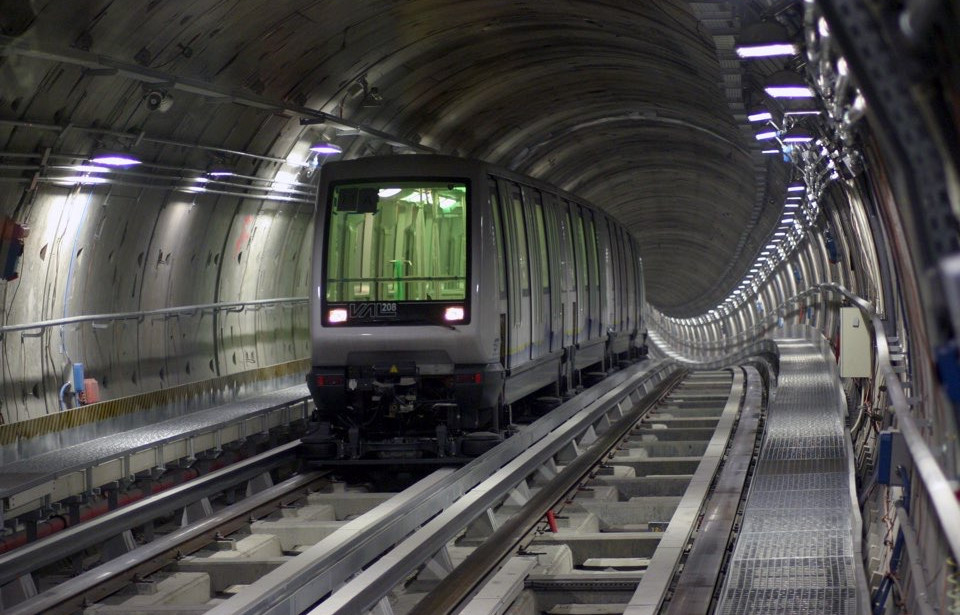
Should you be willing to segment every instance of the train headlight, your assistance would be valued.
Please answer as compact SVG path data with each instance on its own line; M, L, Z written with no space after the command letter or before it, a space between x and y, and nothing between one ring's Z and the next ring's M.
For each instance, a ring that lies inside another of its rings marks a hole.
M449 321L447 322L461 321L465 318L465 311L463 306L450 306L445 309L444 314L444 320Z
M347 321L347 310L344 308L333 308L328 313L328 323L334 324L343 323Z

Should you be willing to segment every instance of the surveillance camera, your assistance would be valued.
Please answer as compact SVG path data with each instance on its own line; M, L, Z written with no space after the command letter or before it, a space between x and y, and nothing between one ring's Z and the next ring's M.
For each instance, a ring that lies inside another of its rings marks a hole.
M156 111L165 112L171 108L173 104L173 98L162 91L154 90L147 93L144 99L149 110Z

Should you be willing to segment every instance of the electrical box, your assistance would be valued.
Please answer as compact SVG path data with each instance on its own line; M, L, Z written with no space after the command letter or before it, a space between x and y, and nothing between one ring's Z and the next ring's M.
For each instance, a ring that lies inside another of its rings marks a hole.
M880 432L877 440L876 483L891 486L900 486L904 481L896 469L901 466L908 471L911 466L911 459L902 433L893 429Z
M851 307L844 307L840 309L841 321L839 368L841 377L870 377L872 369L872 339L869 326L859 308Z

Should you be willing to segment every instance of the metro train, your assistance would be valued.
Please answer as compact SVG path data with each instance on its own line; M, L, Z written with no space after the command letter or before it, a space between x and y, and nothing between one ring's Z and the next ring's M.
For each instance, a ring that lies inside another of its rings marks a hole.
M635 239L621 226L584 200L539 181L482 162L435 155L397 155L328 163L321 168L316 212L310 316L313 366L306 378L315 403L315 431L303 439L307 457L335 459L393 459L461 457L481 454L508 434L512 411L531 398L559 400L623 362L640 360L646 352L646 331L641 314L644 297L642 265Z

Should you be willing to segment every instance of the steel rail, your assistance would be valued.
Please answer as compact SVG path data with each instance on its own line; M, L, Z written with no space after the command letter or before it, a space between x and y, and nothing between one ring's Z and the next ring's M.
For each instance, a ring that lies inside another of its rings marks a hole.
M301 497L300 492L324 479L325 472L310 472L294 476L279 484L252 495L195 523L177 530L64 582L4 611L5 615L35 615L55 613L73 613L83 609L84 604L97 601L128 584L132 579L153 573L182 556L195 552L216 539L248 525L251 518L259 518Z
M414 607L413 612L436 615L452 613L503 560L510 556L517 545L541 521L548 510L584 481L594 467L602 461L613 447L625 437L638 421L668 395L687 374L687 370L678 370L660 384L598 438L594 444L568 464L557 476L541 489L515 514L508 519L466 558L464 562L442 579L437 586Z
M93 520L70 527L43 540L37 540L0 557L0 586L21 576L62 559L68 555L104 542L125 531L132 529L161 516L172 513L212 494L223 491L225 487L246 481L290 461L301 441L297 440L200 477L188 482L105 514Z
M300 556L275 570L210 611L209 615L261 615L300 612L349 581L361 571L359 583L381 574L380 566L390 567L389 574L403 576L442 546L445 534L432 533L428 544L405 550L398 546L381 558L385 551L414 535L422 534L426 524L433 528L440 518L462 508L463 495L485 482L498 483L509 465L545 440L584 408L593 405L590 415L598 414L647 382L675 369L673 362L659 361L627 368L592 387L535 422L494 449L440 480L426 493L405 503L385 503L356 519L347 527L326 538ZM506 493L505 487L498 486L500 498ZM373 580L374 585L386 585Z

